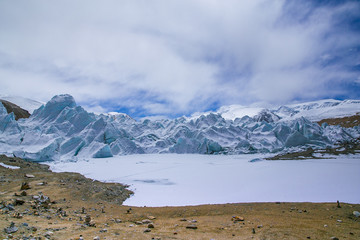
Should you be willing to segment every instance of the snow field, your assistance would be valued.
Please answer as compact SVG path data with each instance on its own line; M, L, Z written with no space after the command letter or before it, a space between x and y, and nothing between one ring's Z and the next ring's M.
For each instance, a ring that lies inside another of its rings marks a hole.
M335 159L326 159L293 161L264 161L248 162L253 159L264 157L264 155L246 155L218 156L183 154L147 154L141 155L120 156L104 159L86 159L75 162L48 162L53 171L75 171L95 180L128 184L135 194L124 203L125 205L138 206L175 206L245 202L272 202L276 201L297 202L333 202L338 201L352 203L360 203L360 156L342 156Z

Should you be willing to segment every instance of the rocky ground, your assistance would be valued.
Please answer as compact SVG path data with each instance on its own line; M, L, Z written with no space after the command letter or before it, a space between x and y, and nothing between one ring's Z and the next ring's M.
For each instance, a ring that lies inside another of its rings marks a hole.
M318 122L318 123L320 126L324 123L326 123L330 125L339 125L343 127L348 128L352 127L357 126L360 124L360 113L359 111L356 115L339 118L334 118L324 119Z
M360 239L360 204L335 203L248 203L175 207L161 207L155 208L122 206L122 202L133 193L120 184L98 182L88 179L77 173L54 173L48 170L47 166L18 159L0 156L0 163L6 164L0 167L0 239L137 239L262 239ZM18 166L18 169L12 169L8 166Z
M360 152L360 138L358 138L351 141L350 141L339 143L336 147L330 148L318 149L308 148L307 150L294 152L284 153L279 154L272 157L266 158L266 160L293 160L316 159L327 159L333 157L335 157L341 155L348 155L359 154Z

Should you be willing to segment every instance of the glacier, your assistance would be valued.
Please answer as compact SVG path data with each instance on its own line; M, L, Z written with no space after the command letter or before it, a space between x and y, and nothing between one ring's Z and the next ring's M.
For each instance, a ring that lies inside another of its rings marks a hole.
M174 119L151 120L147 119L138 121L123 113L113 114L96 114L88 112L76 104L75 100L70 94L56 95L48 102L34 111L30 118L16 121L13 113L8 114L4 107L0 102L0 153L14 156L34 161L75 160L91 157L96 158L104 158L122 155L163 153L220 154L275 153L283 151L292 151L301 149L333 147L337 143L359 138L360 134L359 126L351 128L343 128L339 126L319 125L300 115L301 105L290 107L281 107L275 111L260 108L256 115L237 117L233 119L226 118L219 113L206 113L192 118L182 117ZM319 104L301 106L307 110L319 109ZM331 107L338 107L345 104L337 102ZM325 107L330 108L324 102Z

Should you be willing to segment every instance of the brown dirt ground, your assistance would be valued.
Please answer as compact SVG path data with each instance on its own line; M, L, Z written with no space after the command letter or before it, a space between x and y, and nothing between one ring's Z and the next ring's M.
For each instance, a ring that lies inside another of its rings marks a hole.
M326 123L330 125L339 125L343 127L348 128L360 125L360 112L355 115L346 117L338 118L334 118L324 119L320 121L318 121L318 123L320 126L324 123Z
M4 239L8 237L4 230L12 221L19 230L12 234L13 239L21 239L26 236L40 237L45 240L46 232L51 231L49 239L79 239L80 235L85 239L93 239L96 235L103 239L214 239L330 239L334 237L341 239L360 239L360 219L352 215L353 211L360 211L360 205L341 203L341 208L337 208L337 203L246 203L174 207L131 207L130 214L128 211L130 207L121 205L122 201L132 193L119 184L102 183L88 179L76 173L54 173L48 170L47 166L18 159L1 156L0 161L6 164L21 167L20 169L9 169L0 166L0 212L0 238ZM48 207L36 205L34 198L40 191L52 201ZM148 224L139 225L135 223L152 217L157 218L151 220L154 226L149 233L143 233ZM3 206L10 203L14 203L16 199L22 199L26 202L22 205L17 205L13 211L9 211ZM28 182L31 188L27 191L27 196L14 196L21 194L20 187L22 182ZM84 219L89 214L97 227L86 226ZM235 222L231 221L233 216L242 216L245 221ZM186 229L189 224L196 224L197 229ZM24 174L33 174L35 178L26 178ZM46 185L36 185L45 181ZM118 224L114 219L122 219ZM27 222L28 226L22 224ZM196 219L195 223L190 222Z

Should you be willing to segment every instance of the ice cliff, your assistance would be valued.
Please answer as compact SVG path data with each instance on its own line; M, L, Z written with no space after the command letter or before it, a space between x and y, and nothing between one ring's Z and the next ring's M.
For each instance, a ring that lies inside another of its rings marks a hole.
M288 149L313 147L318 148L332 146L338 142L349 140L360 137L360 127L348 128L342 128L338 126L319 125L303 117L296 118L284 121L284 117L279 117L289 111L292 115L297 110L282 108L278 110L279 115L269 110L263 110L251 117L246 116L232 120L223 118L220 114L210 113L193 118L187 118L183 117L171 120L166 119L153 121L149 120L136 121L126 114L104 115L97 115L85 111L82 107L77 105L73 97L69 95L59 95L54 97L47 103L34 111L30 118L16 121L12 113L8 114L4 106L0 103L0 152L35 161L62 160L72 160L90 157L98 158L111 157L115 155L150 153L189 153L212 154L231 154L269 152L277 152Z

